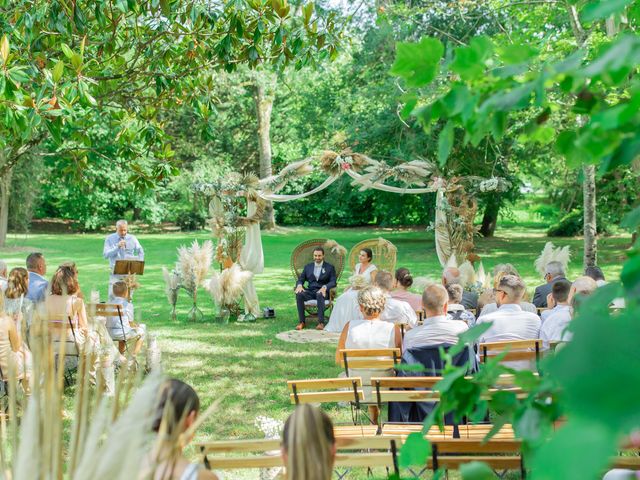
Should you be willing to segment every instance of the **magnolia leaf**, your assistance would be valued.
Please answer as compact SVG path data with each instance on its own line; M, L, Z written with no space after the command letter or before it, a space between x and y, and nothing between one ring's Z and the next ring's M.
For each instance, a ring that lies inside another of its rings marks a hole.
M6 65L8 60L10 50L10 46L8 38L6 34L4 34L0 42L0 55L2 58L3 65Z
M621 226L628 229L628 230L633 231L640 226L640 205L633 210L627 214L625 216L622 221Z
M444 128L440 133L438 141L438 160L441 167L445 165L450 153L453 146L454 138L454 125L452 122L448 122Z
M622 11L626 6L632 2L632 0L595 0L587 4L580 13L580 19L584 22L588 22L605 18Z
M431 446L428 440L427 441L421 432L414 432L409 435L401 448L400 453L399 463L401 467L406 468L412 466L425 466L428 458L431 454Z
M419 43L401 42L397 43L395 61L391 68L390 72L392 75L402 77L410 87L420 87L429 84L435 77L438 71L440 61L444 52L443 44L437 39L428 37L424 37Z
M491 468L485 463L477 461L473 461L471 462L465 463L460 466L460 473L463 480L495 480L496 476Z
M61 46L61 48L65 56L69 59L71 59L73 56L73 52L70 48L69 46L64 43L62 43Z
M64 64L62 61L58 61L54 67L52 71L52 75L54 83L58 83L62 77L64 70Z
M538 51L534 47L527 45L512 44L499 47L499 55L503 62L510 65L526 62L530 60L537 55Z

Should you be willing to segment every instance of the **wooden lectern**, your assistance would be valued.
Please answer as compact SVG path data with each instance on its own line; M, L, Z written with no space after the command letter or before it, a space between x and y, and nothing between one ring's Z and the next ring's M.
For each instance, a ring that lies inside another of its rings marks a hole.
M113 274L118 275L129 275L134 274L139 275L143 275L145 262L141 260L117 260L114 265Z

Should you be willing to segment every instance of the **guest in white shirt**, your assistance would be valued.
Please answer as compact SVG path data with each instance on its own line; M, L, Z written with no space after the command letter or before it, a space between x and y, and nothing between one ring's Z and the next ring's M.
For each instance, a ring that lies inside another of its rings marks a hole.
M397 324L406 324L410 328L417 326L417 315L409 303L392 298L390 293L393 287L393 278L390 272L383 271L379 271L373 280L373 284L384 291L386 298L386 305L380 317L381 320Z
M403 342L403 351L411 348L442 344L456 344L458 341L458 335L468 330L468 326L464 321L458 320L454 320L447 316L448 306L448 294L446 289L442 285L435 284L427 286L422 297L423 306L426 313L426 318L423 324L410 330L405 334Z
M564 332L570 321L572 316L572 310L569 301L569 296L572 286L571 282L565 280L561 280L554 283L552 287L552 293L548 295L547 303L551 309L542 312L542 325L540 334L540 338L544 341L544 347L548 349L550 341L558 341L567 340L568 336Z
M498 306L496 302L496 297L495 293L499 288L499 284L501 279L506 275L514 275L521 278L517 273L509 273L504 271L498 273L495 278L494 283L494 288L492 298L493 302L485 302L478 316L478 317L493 313L498 310ZM537 314L537 307L532 303L524 301L520 301L519 305L523 311L531 312L532 313Z
M604 274L600 268L601 267L595 266L589 266L585 268L584 275L593 279L596 283L598 288L603 286L608 283L605 278ZM616 309L620 309L625 308L625 300L623 297L619 297L612 300L610 307Z
M356 320L362 320L362 316L357 299L359 291L368 285L367 280L361 275L352 275L349 279L350 288L344 291L335 301L328 324L324 329L329 332L341 333L344 327L348 322Z
M560 311L570 310L570 308L565 308L570 306L568 299L572 284L567 280L561 280L553 284L551 293L547 297L547 301L548 309L541 312L541 320L543 326L546 321L552 315Z
M576 305L583 298L591 294L598 288L596 281L587 276L582 276L577 278L570 287L567 302L569 306L568 311L556 313L549 317L542 326L540 337L545 341L545 347L548 347L549 342L554 341L569 341L572 337L572 333L566 330L574 315Z
M8 286L7 271L7 265L4 261L0 260L0 289L4 294Z
M484 315L478 318L477 324L491 322L492 326L481 337L481 342L493 342L513 340L526 340L539 338L540 327L541 323L540 319L536 314L525 311L521 308L520 303L525 292L525 286L522 280L514 275L505 275L500 280L496 293L498 308L494 313Z

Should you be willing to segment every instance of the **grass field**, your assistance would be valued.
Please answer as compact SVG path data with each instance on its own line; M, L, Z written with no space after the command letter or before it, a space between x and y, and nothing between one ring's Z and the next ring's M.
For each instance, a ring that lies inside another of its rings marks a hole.
M274 307L278 318L250 324L233 323L226 325L212 324L213 304L205 291L199 296L199 305L205 313L205 322L195 324L186 322L186 313L190 306L188 297L181 291L177 321L171 321L162 278L162 266L172 267L176 260L176 249L179 245L210 238L207 232L192 234L150 234L138 236L145 250L146 267L141 289L136 293L135 305L148 329L158 335L166 372L193 385L198 392L205 408L215 399L224 396L220 409L207 421L199 434L199 438L254 437L260 434L253 421L259 414L283 420L291 411L285 381L289 379L337 376L340 370L333 362L334 347L330 345L285 343L274 338L278 332L291 329L297 323L292 289L294 283L289 267L290 253L297 244L309 238L330 237L349 248L361 240L382 235L398 247L398 265L410 268L415 275L439 277L441 270L435 252L433 235L422 230L332 229L290 228L263 235L265 270L255 281L261 305ZM82 290L86 293L96 288L106 300L109 264L101 257L104 235L50 235L10 236L8 247L0 251L0 257L11 267L23 266L26 255L32 251L41 251L46 255L49 277L61 262L71 260L77 262ZM540 230L515 227L498 231L495 238L478 240L477 253L482 256L487 271L498 262L511 262L519 269L530 289L541 282L532 264L548 239ZM609 279L619 276L629 237L608 237L599 241L599 262ZM572 278L580 274L582 261L581 239L554 239L556 245L570 245L574 256L569 274ZM336 410L331 413L334 418L347 421L347 414ZM345 286L345 275L340 288Z

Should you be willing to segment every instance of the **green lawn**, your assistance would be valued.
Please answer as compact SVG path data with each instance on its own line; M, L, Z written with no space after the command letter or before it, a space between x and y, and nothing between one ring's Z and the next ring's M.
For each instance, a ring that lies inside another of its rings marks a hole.
M284 420L291 410L285 383L286 379L336 376L341 371L333 362L334 347L327 345L283 343L275 338L276 333L293 328L297 321L292 291L293 281L289 267L290 253L297 244L306 239L327 236L349 248L362 239L384 236L398 247L398 266L407 266L417 275L438 278L441 271L435 252L433 235L422 230L332 229L290 228L263 235L266 271L255 279L261 305L275 307L277 319L259 320L256 324L212 324L213 304L204 290L199 303L206 316L206 322L194 324L185 320L190 305L187 296L181 291L177 322L170 319L170 308L165 296L161 268L175 264L178 245L211 238L208 233L186 234L148 234L138 236L146 252L147 266L134 302L149 330L158 334L166 372L194 385L206 407L217 397L226 396L220 409L205 425L200 433L203 438L247 437L261 434L254 425L254 418L260 414ZM8 247L0 251L0 256L10 267L23 266L26 255L35 250L44 252L49 266L48 275L63 261L74 260L78 265L81 287L87 295L93 289L100 290L102 300L106 299L109 265L102 257L104 235L49 235L11 236ZM478 240L477 252L483 257L487 271L498 262L515 263L530 289L541 282L532 264L548 239L538 230L519 228L501 229L495 238ZM600 263L609 279L619 275L629 237L611 237L600 240ZM554 239L556 245L570 244L574 255L569 276L574 277L581 272L582 256L581 239ZM331 413L336 419L347 420L347 414L337 410Z

